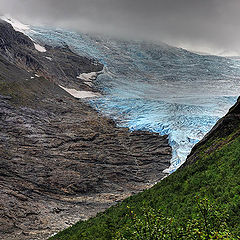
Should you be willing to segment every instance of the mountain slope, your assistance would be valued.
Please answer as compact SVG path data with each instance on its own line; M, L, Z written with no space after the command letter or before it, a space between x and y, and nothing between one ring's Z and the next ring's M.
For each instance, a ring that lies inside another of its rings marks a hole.
M46 45L45 44L46 52L40 52L35 48L32 40L21 32L16 32L10 24L0 19L0 53L5 59L21 68L38 74L59 85L66 87L73 87L78 90L93 90L80 79L76 77L82 73L97 72L103 70L103 65L95 60L80 56L75 53L66 45L59 47L54 47Z
M140 216L142 206L150 206L156 209L160 209L167 216L175 217L180 224L186 223L186 219L193 217L196 214L194 206L196 205L195 196L206 197L226 211L229 216L228 220L230 228L235 234L240 234L240 100L239 100L229 111L227 115L218 121L218 122L205 138L195 146L184 165L174 173L160 182L150 189L129 198L124 201L120 204L109 209L96 217L84 222L80 222L72 227L61 232L50 239L60 240L83 239L111 239L117 231L121 231L128 221L127 215L129 211L127 205Z
M125 128L119 128L109 119L101 115L85 103L74 98L57 85L61 84L66 87L79 89L94 90L84 85L83 80L75 78L80 73L101 70L103 66L90 59L79 56L73 52L66 46L62 48L47 47L47 52L38 52L33 46L30 39L21 33L16 33L10 25L4 22L0 22L0 167L0 239L16 240L33 239L44 239L82 219L86 219L105 209L132 194L147 188L164 176L163 170L168 167L171 156L171 149L168 144L166 136L140 131L131 133ZM45 58L51 53L52 62Z

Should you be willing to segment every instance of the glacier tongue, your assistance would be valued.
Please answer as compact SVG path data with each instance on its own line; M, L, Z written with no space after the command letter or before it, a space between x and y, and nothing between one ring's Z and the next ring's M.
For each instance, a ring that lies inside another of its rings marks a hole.
M128 127L132 130L146 130L156 132L162 135L168 134L169 142L172 147L173 154L170 168L165 171L170 173L174 171L184 162L192 147L210 130L220 117L222 117L235 102L240 91L240 60L215 56L203 56L188 51L163 44L159 45L144 42L120 40L84 34L58 29L31 27L29 34L35 41L58 46L66 43L75 51L82 55L96 59L105 65L105 72L92 82L104 94L100 97L88 100L96 109L115 119L119 126Z
M168 173L171 173L184 163L193 146L207 133L220 117L226 113L231 105L233 105L237 98L235 97L218 97L208 98L208 106L201 105L202 101L206 105L206 99L197 98L199 105L192 105L175 103L171 103L161 100L154 100L135 98L127 98L123 99L118 97L103 97L96 99L92 99L91 102L94 107L100 110L110 117L116 120L119 125L124 127L128 127L132 130L144 130L156 132L162 135L168 134L169 143L172 148L172 159L170 168L164 171ZM208 108L210 104L212 108Z

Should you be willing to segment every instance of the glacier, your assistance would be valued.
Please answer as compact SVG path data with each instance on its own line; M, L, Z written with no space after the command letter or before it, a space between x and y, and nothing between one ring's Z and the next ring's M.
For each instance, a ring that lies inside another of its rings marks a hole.
M225 115L230 107L235 103L240 92L240 60L209 55L199 55L180 48L172 47L163 43L156 44L139 41L128 41L58 29L42 27L30 26L31 30L26 33L37 42L43 45L48 44L57 46L68 45L73 51L101 62L105 67L103 72L93 83L102 95L96 98L87 100L95 109L115 120L120 127L128 127L131 131L138 130L144 130L156 132L162 135L167 134L173 152L170 168L165 170L166 173L172 173L183 164L194 145L211 129L218 119Z

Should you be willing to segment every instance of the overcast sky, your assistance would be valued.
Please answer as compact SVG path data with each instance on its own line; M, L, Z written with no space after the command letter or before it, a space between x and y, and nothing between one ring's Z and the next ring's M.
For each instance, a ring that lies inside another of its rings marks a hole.
M26 23L33 24L42 24L73 29L78 31L103 33L109 35L118 36L136 39L144 39L152 41L162 41L173 45L195 50L211 52L230 51L240 52L240 0L0 0L0 8L1 14L9 14L13 17Z

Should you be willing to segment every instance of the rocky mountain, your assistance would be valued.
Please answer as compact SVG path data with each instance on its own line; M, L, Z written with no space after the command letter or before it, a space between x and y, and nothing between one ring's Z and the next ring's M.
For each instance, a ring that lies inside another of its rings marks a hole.
M97 72L103 70L103 65L94 60L76 54L67 46L61 47L43 46L47 51L39 52L34 46L33 41L22 33L15 31L10 24L1 20L0 25L0 154L0 239L44 239L82 219L86 219L127 197L151 186L165 176L162 171L168 167L171 156L171 149L168 144L167 137L152 133L142 131L130 132L125 128L118 128L113 121L103 116L94 110L84 102L74 98L58 85L78 90L95 91L94 87L88 85L81 79L75 77L82 73Z
M44 51L39 52L34 45L34 42L28 37L21 32L15 31L13 27L8 23L0 19L0 52L2 56L19 67L28 71L31 71L44 77L49 80L65 87L73 87L77 89L86 90L90 90L89 86L76 77L83 73L94 72L98 72L103 69L103 65L99 63L93 59L89 59L85 57L80 56L76 54L66 45L63 47L53 47L48 45L44 46Z

